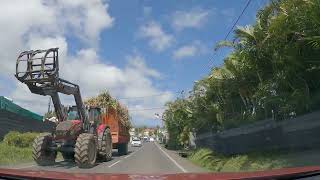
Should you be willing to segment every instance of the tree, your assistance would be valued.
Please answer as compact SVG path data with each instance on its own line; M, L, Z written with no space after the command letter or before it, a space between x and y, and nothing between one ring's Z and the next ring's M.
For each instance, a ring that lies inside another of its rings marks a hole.
M320 109L320 79L314 77L320 77L320 19L320 0L274 0L257 12L255 24L235 28L233 41L222 41L215 46L215 51L223 47L231 48L231 52L225 57L224 62L221 66L212 68L211 72L205 77L195 82L189 97L183 99L179 98L167 104L164 114L164 120L169 133L171 146L176 148L185 144L188 138L188 134L193 127L198 133L210 131L216 132L250 123L267 118L274 118L279 121L287 119L292 116L307 113L311 111Z
M46 112L44 115L44 119L51 118L52 117L56 117L56 115L54 111L48 111L50 112Z

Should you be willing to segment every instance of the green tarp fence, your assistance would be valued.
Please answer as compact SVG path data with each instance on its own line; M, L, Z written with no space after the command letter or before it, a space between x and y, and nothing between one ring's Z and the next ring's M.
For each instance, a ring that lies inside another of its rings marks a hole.
M6 98L2 96L0 96L0 109L4 110L21 115L21 116L40 121L42 121L43 117L37 114L23 108L17 105L11 101Z

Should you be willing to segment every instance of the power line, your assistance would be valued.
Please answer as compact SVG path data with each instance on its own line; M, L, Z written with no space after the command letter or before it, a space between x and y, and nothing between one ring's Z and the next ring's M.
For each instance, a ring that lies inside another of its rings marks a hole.
M233 30L236 25L244 13L248 7L252 0L248 0L244 8L241 13L236 20L231 28L228 32L224 39L225 40L227 40L228 37Z
M239 21L250 4L252 0L248 0L245 6L238 17L237 18L235 22L233 24L231 28L226 35L224 39L224 41L226 41L230 34L233 30L236 25ZM212 63L209 63L215 59L214 55L215 57L217 54L217 50L215 50L213 54L213 58L210 59L208 65L210 68L211 64Z
M130 111L142 111L155 110L165 109L165 107L153 107L155 108L150 108L136 109L127 109Z

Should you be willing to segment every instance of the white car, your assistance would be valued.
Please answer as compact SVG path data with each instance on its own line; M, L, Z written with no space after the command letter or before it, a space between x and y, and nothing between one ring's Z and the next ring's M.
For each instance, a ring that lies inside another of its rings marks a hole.
M151 136L149 140L151 141L149 142L154 142L154 138L152 137Z
M138 138L133 138L131 144L131 146L136 147L141 147L142 145L141 140Z

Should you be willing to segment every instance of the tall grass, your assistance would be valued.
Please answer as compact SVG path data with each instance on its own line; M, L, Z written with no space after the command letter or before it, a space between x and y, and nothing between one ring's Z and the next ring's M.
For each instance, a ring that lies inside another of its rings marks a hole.
M0 145L0 165L10 165L18 163L27 162L32 161L32 149L31 147L25 148L21 148L13 146L8 145L5 143L1 142Z
M215 153L208 149L200 149L190 154L192 155L188 157L192 162L209 170L217 172L231 172L248 171L267 170L280 168L288 166L288 162L284 160L277 158L277 155L272 153L252 153L240 155L229 156L225 156Z
M0 142L0 165L9 165L23 162L27 162L32 161L32 144L34 139L40 133L24 133L14 132L14 131L7 134L2 142Z

